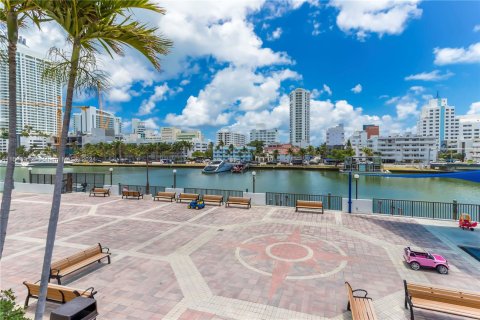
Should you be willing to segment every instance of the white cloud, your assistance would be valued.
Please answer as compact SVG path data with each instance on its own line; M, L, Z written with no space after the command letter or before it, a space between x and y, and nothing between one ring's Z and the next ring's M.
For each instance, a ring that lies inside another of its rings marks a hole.
M413 86L408 89L414 93L414 94L418 94L424 92L426 90L425 87L421 86Z
M167 83L163 83L163 84L155 87L154 92L148 99L143 101L139 109L138 115L146 115L151 114L156 106L156 103L167 99L167 96L172 96L179 92L183 91L183 88L180 87L176 89L170 89Z
M245 112L264 109L274 103L277 99L282 81L289 79L300 80L300 76L295 72L288 69L273 72L268 75L264 75L246 67L238 67L230 66L217 72L210 83L203 89L199 92L198 96L190 96L185 107L180 115L172 114L168 114L165 121L173 125L186 126L219 125L217 126L227 125L236 112Z
M438 47L434 49L435 59L434 63L438 65L443 65L465 63L480 63L480 42L471 45L467 48L438 48Z
M181 81L180 84L182 86L188 85L190 82L190 80L186 79L185 79Z
M474 32L479 32L480 30L480 24L476 25L475 25L473 29Z
M322 33L321 28L321 23L315 20L312 23L313 30L312 31L312 35L315 36L316 36Z
M159 128L158 122L158 118L154 117L152 118L148 118L143 120L141 120L145 122L145 126L147 129L154 130L158 130Z
M471 104L468 112L466 113L470 115L473 114L480 115L480 101L479 101Z
M405 78L406 81L416 80L425 81L436 81L445 80L449 78L455 74L447 70L447 72L442 74L439 70L433 70L435 71L428 72L424 72L416 74L413 74L406 77Z
M408 21L412 19L419 18L422 14L422 9L418 8L419 0L389 0L367 1L354 1L332 0L328 3L339 10L339 13L336 20L337 25L342 31L355 34L359 40L363 40L367 37L369 33L376 33L380 36L385 34L396 35L401 34L406 27Z
M361 84L357 84L356 86L351 89L352 92L356 94L361 93L363 89Z
M418 116L419 112L417 109L418 103L415 99L410 101L401 99L397 105L396 104L397 117L402 120L407 118L412 115L416 116L417 114Z
M267 40L272 41L276 40L280 38L283 32L282 28L278 27L271 33L272 34L267 35Z
M269 48L264 47L261 39L254 33L254 25L246 18L251 13L259 11L262 7L265 1L168 1L159 3L166 8L167 14L160 19L155 16L151 18L159 27L166 36L173 40L175 45L171 53L164 60L162 77L165 79L172 78L183 72L185 68L189 66L191 59L207 57L211 56L220 63L227 63L237 66L257 67L291 63L290 58L284 52L275 52Z
M319 97L323 94L325 93L326 94L329 96L331 96L333 92L329 86L325 84L323 84L322 89L318 90L319 89L313 89L311 92L311 98L314 99Z

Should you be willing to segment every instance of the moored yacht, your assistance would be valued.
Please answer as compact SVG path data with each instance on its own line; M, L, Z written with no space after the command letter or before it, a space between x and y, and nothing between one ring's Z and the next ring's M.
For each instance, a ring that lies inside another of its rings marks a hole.
M206 166L204 168L201 172L209 174L212 173L217 173L229 171L232 169L233 165L229 163L224 160L215 160L211 162Z
M23 162L21 166L36 167L49 167L47 166L53 167L57 165L58 163L58 158L51 157L47 157L43 158L44 157L40 158L34 158L27 162ZM64 164L67 165L72 164L73 162L69 160L64 160Z

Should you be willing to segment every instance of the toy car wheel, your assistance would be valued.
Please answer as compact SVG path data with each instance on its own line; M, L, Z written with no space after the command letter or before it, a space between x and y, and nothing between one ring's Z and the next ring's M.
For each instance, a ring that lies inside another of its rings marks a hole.
M471 231L474 231L474 228L470 228Z
M448 269L447 267L443 265L438 265L440 266L436 266L438 267L436 268L439 273L442 274L448 274Z
M411 262L410 265L411 269L412 269L416 271L420 269L420 264L417 262Z
M195 209L198 210L199 210L199 209L198 205Z
M188 209L191 209L191 206L189 204Z

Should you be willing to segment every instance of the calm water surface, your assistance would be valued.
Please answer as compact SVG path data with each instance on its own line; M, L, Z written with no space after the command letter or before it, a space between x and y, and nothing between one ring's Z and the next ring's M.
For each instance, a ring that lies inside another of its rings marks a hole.
M432 178L407 178L373 177L361 176L358 182L359 198L386 198L449 202L455 200L465 203L480 203L480 184L456 179ZM327 194L348 196L348 176L337 172L304 170L257 170L256 183L256 192L281 192L319 194ZM202 174L200 168L177 168L177 187L190 187L238 190L252 189L252 171L242 174L225 173L209 175ZM146 169L135 167L115 167L113 174L113 183L145 185ZM171 187L173 183L173 173L171 168L150 168L150 185ZM90 172L105 173L105 184L109 183L110 177L107 167L66 167L65 172ZM15 181L28 180L28 169L17 167L15 171ZM32 173L54 173L55 168L33 168ZM0 167L0 180L2 180L5 173L5 167ZM353 183L353 192L355 192L355 187Z

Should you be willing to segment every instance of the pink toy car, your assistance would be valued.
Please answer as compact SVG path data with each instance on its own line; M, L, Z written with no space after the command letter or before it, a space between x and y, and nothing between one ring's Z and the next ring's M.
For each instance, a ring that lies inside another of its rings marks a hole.
M414 270L418 270L422 267L427 268L434 268L441 274L448 274L449 267L448 262L442 255L432 254L422 249L418 248L414 248L406 247L404 250L404 259L410 266Z

